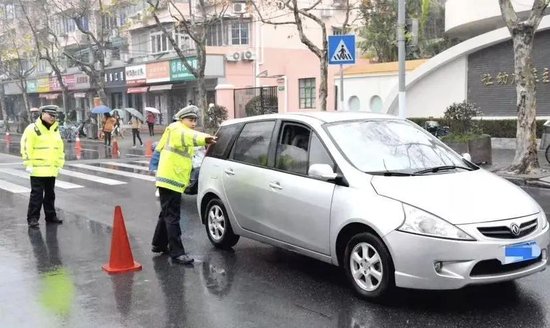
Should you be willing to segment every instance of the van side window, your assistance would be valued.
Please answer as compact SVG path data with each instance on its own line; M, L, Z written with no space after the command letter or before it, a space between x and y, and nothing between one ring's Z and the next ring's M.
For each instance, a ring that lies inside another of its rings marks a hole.
M233 149L232 156L234 160L248 163L256 165L267 166L268 155L269 147L272 135L274 129L275 121L263 121L259 122L247 123L244 127L236 141Z
M232 124L230 125L222 126L216 134L218 138L216 143L210 145L208 150L207 156L224 159L227 158L229 148L230 148L232 143L240 129L242 128L242 124Z
M285 124L283 128L278 141L275 162L275 167L279 169L295 173L306 175L308 166L308 152L311 132L308 128L294 124Z

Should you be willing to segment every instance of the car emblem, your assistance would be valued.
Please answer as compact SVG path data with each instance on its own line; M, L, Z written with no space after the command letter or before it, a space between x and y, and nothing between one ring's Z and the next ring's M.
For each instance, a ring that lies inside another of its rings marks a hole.
M520 232L520 228L516 223L512 223L510 226L510 230L513 235L517 237L518 235L519 237L521 230Z

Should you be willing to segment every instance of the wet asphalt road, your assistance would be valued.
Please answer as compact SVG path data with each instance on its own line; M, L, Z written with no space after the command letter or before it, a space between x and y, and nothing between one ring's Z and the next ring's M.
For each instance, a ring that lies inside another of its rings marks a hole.
M99 188L91 183L80 189L57 191L57 206L65 223L60 226L45 226L42 220L39 231L28 231L25 218L28 195L0 191L0 300L0 327L354 327L550 327L550 270L510 283L475 287L445 292L398 290L392 300L386 304L368 303L355 297L338 268L286 251L241 238L234 251L219 251L211 246L197 216L194 197L184 196L182 208L184 243L189 253L198 260L193 266L173 266L166 256L154 256L149 250L159 205L153 197L154 188L150 182L128 179L125 185ZM109 259L114 205L121 204L135 260L143 265L142 271L129 274L109 276L100 269ZM526 188L550 214L550 190ZM0 154L0 164L16 163L18 159ZM69 177L62 177L66 181L82 183ZM89 144L101 151L103 146ZM125 161L133 156L122 156Z

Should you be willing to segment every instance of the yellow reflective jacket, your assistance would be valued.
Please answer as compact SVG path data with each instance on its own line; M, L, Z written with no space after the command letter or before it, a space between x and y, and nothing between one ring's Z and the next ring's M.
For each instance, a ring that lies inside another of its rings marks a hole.
M63 167L65 159L63 142L59 130L58 122L56 122L47 130L39 117L35 122L30 124L25 130L21 139L21 146L20 144L22 158L24 162L25 167L32 167L32 171L31 176L38 177L57 177L59 170Z
M178 121L170 124L164 132L155 150L160 152L160 157L159 164L156 176L156 186L169 189L181 193L189 183L192 166L192 160L194 153L194 147L206 145L206 134L195 131L187 127L182 123Z

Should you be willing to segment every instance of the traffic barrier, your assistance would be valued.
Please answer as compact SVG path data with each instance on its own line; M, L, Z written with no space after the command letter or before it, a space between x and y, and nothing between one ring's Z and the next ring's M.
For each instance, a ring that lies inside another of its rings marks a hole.
M145 144L145 156L149 158L152 157L152 139L148 139Z
M115 206L114 217L110 257L109 263L103 265L102 268L110 274L138 271L142 269L142 265L135 261L132 254L121 208L120 206Z
M7 132L5 133L4 142L7 143L11 143L11 136L9 132Z
M118 158L118 157L120 154L118 142L116 138L113 138L112 143L112 154L114 158Z

